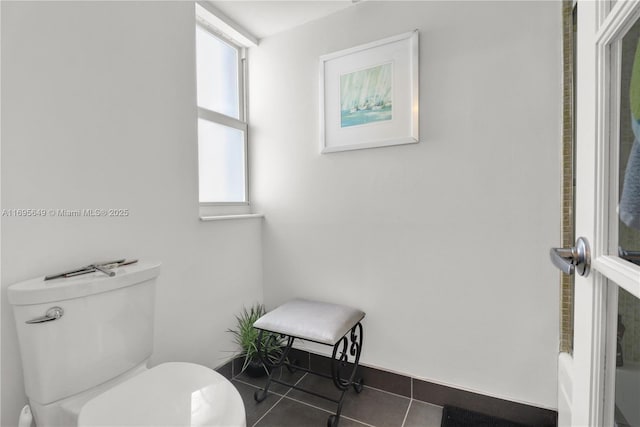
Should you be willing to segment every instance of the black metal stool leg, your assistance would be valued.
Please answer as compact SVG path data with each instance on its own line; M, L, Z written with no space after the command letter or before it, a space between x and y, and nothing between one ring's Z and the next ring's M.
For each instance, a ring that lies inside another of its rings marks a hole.
M328 426L334 427L338 425L346 391L351 385L358 394L362 389L362 378L355 379L359 363L363 339L363 329L361 323L357 323L351 330L349 334L344 336L334 346L331 363L332 378L335 385L342 392L335 415L330 416L328 422Z
M260 329L258 336L257 352L262 363L266 366L269 373L267 380L263 389L257 390L254 394L254 399L258 402L262 402L266 397L276 369L282 367L288 359L288 355L292 346L295 337L288 336L287 344L283 349L281 355L276 359L271 359L268 353L268 349L273 347L268 342L263 348L262 341L264 331ZM276 334L270 334L268 340L274 341L278 339Z

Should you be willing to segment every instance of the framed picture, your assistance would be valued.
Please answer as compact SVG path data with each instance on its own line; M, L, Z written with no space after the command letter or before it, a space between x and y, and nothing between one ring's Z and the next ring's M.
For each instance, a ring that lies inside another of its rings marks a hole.
M418 77L419 73L418 30L326 55L320 57L320 136L322 153L414 143L419 141L418 123L419 115Z

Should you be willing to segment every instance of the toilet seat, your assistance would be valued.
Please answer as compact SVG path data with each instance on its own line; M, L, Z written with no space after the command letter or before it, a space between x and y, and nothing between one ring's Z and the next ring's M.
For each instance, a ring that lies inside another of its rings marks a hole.
M181 362L171 362L158 365L108 390L87 402L81 409L78 420L78 426L230 426L245 427L246 422L244 406L241 396L231 382L215 371L200 365Z

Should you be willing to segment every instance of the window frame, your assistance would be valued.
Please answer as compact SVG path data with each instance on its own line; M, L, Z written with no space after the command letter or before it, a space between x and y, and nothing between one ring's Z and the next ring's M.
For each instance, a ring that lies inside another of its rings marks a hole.
M231 128L239 130L243 133L243 146L244 192L244 201L210 201L204 202L200 201L200 168L198 165L198 201L201 209L201 213L210 213L207 208L230 206L250 206L249 189L249 172L248 131L246 89L246 61L247 51L246 47L235 42L220 31L202 17L196 14L196 22L195 31L199 29L205 31L223 43L236 50L238 61L237 67L238 73L238 118L232 117L225 114L202 107L198 103L196 97L197 118L206 121ZM196 79L196 95L198 89ZM202 212L203 208L208 212ZM196 52L196 62L197 60L197 50ZM198 138L200 136L198 128Z

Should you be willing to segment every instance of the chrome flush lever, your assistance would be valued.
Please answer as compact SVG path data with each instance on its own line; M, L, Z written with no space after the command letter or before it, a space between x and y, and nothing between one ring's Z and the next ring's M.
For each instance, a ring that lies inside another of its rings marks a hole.
M26 321L25 323L30 324L34 324L47 322L56 320L62 317L65 311L60 307L55 306L51 308L47 311L45 315L37 318Z
M552 248L550 251L550 258L554 265L566 274L571 275L576 272L581 276L588 276L590 269L590 250L588 242L584 237L578 238L574 247L568 248Z
M110 277L112 277L116 275L115 271L110 270L108 269L103 265L98 264L94 264L89 267L93 267L94 269L103 273Z

